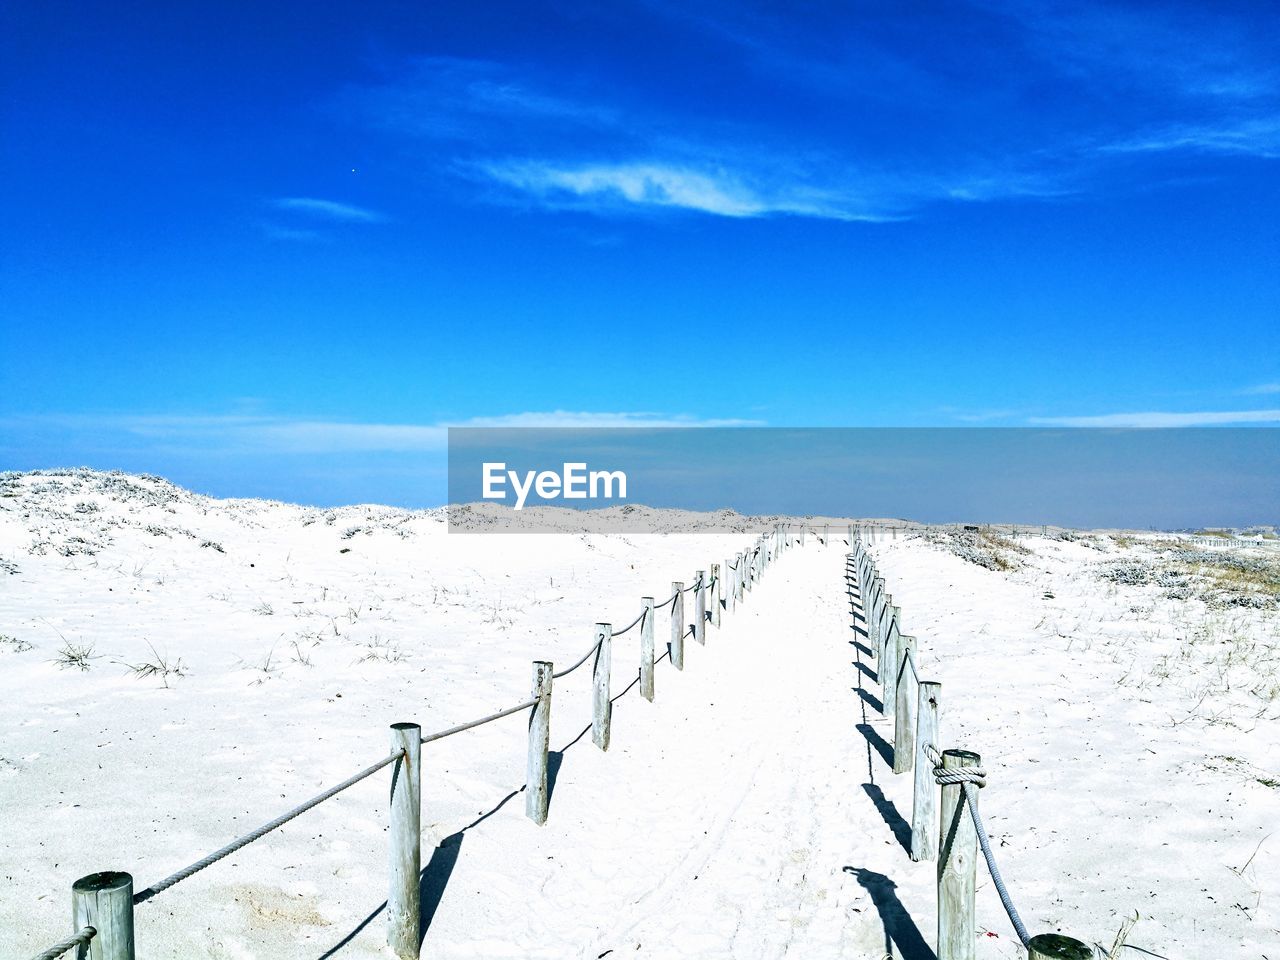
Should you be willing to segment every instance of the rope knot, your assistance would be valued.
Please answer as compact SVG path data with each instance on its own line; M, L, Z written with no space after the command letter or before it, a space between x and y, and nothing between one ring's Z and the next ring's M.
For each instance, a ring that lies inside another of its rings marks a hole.
M972 783L981 789L987 784L985 767L969 767L947 768L935 766L933 772L936 782L940 785Z

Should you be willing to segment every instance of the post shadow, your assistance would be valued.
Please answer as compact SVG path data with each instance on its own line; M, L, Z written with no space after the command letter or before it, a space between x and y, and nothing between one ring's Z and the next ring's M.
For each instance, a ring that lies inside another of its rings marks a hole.
M875 729L866 723L858 723L857 728L866 739L870 747L878 753L887 766L893 768L894 758L894 747L886 742Z
M463 832L459 831L442 840L432 853L430 860L421 873L419 886L420 906L419 948L422 943L438 908L458 858L465 836Z
M844 866L844 871L853 875L868 892L884 928L885 954L892 957L895 945L902 960L937 960L936 955L924 939L918 927L896 894L897 884L884 875L867 869Z
M879 682L879 677L877 672L873 670L860 660L855 664L860 674L865 675L871 682Z
M884 709L882 701L874 695L868 692L860 686L854 689L864 703L883 715Z
M880 787L872 783L864 783L862 787L893 834L895 838L907 853L911 853L911 827L900 814L897 810L896 805L884 795Z

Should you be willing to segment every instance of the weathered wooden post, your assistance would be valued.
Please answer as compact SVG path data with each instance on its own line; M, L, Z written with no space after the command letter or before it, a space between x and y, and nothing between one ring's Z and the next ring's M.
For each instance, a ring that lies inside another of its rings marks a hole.
M713 626L719 628L721 624L721 606L719 597L722 591L721 580L721 567L719 563L714 563L710 565L711 579L711 587L709 600L710 606L710 621Z
M679 670L684 670L684 621L683 586L682 582L672 582L673 595L670 637L670 658L674 667Z
M387 907L388 945L401 960L415 960L419 955L420 915L421 825L421 726L411 722L392 723L390 730L391 751L404 753L391 767L389 850L390 875Z
M883 660L884 654L884 638L882 630L884 612L887 605L888 595L884 592L885 581L873 572L873 578L871 586L872 601L871 616L869 623L874 643L873 647L877 661ZM878 670L882 670L883 664L878 664Z
M917 684L912 668L917 646L916 637L908 635L900 635L898 646L897 684L894 705L894 755L893 772L897 774L910 771L914 766L915 726L915 712L917 697Z
M597 623L595 627L596 653L593 665L593 695L592 740L602 750L607 750L610 742L611 728L611 710L612 706L610 690L612 629L610 623Z
M975 903L977 840L973 819L966 809L962 786L958 784L944 784L941 791L937 905L938 915L937 960L974 960L976 939ZM944 770L979 766L980 756L969 751L952 749L942 752Z
M852 549L855 542L855 535L854 533L855 529L854 524L850 523L847 529L848 543Z
M1028 944L1028 960L1091 960L1094 956L1093 950L1081 941L1058 934L1042 934L1032 937Z
M800 526L799 544L802 548L805 544L805 541L808 524L805 523Z
M885 639L883 630L885 612L887 608L889 598L884 589L884 579L875 575L871 588L872 596L871 616L869 620L869 627L873 640L873 649L878 662L877 671L883 673L885 655L884 644Z
M933 860L937 851L937 808L938 790L928 749L937 750L939 741L939 706L941 683L921 680L918 692L914 754L914 790L912 820L912 832L910 856L913 861Z
M655 646L654 636L655 602L653 597L642 597L643 611L641 625L641 637L640 692L642 697L651 702L655 699L654 678Z
M526 785L526 815L537 824L545 824L548 813L549 797L547 776L548 768L551 699L553 678L553 663L546 661L534 661L532 695L537 701L531 710L528 731L528 755Z
M881 620L881 632L884 639L882 655L878 663L878 670L882 686L882 701L886 714L893 715L897 683L896 671L899 665L898 644L900 628L897 617L892 615L896 608L886 603Z
M891 603L892 598L891 594L884 593L884 601L880 610L880 633L882 638L887 641L890 634L890 626L894 627L895 633L902 629L898 615L899 608ZM896 677L890 670L890 681L893 685L892 689L896 689ZM885 652L886 664L892 664L893 660L888 651Z
M697 573L697 585L695 591L695 616L694 639L700 644L706 644L707 596L706 571L700 570Z
M823 525L823 531L822 544L825 546L829 545L829 531L830 525L828 523Z
M109 871L90 874L75 881L72 888L73 929L77 931L92 926L97 933L76 956L88 960L135 960L133 910L133 880L129 873Z

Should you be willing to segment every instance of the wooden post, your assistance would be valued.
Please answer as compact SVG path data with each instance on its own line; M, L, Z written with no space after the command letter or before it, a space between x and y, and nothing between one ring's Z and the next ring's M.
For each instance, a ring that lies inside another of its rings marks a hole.
M977 841L975 826L964 799L962 788L959 784L943 785L941 792L937 903L938 915L937 960L974 960L976 939L975 900ZM948 750L942 753L944 769L979 766L981 756L965 750Z
M673 582L672 587L675 597L672 603L672 609L670 639L670 656L673 666L680 671L684 669L684 621L683 586L682 582Z
M705 645L706 641L707 595L707 580L705 571L699 570L697 574L697 586L695 592L695 618L694 639L699 643Z
M642 597L643 611L641 626L641 641L640 692L642 697L651 702L655 699L654 678L655 645L654 636L655 602L653 597Z
M710 621L713 626L719 628L721 623L721 606L719 598L722 591L721 584L721 567L719 563L714 563L710 565L711 577L711 588L709 600L711 610Z
M902 634L899 638L897 678L894 712L894 759L893 770L895 774L908 772L913 768L915 739L915 712L917 697L917 682L912 670L916 649L916 637Z
M736 608L738 573L735 561L726 560L725 567L725 573L728 581L725 594L727 612L732 613Z
M806 523L801 525L799 539L799 544L802 548L805 544L805 540L808 524Z
M884 591L884 580L875 575L870 588L871 604L868 610L868 628L875 657L878 662L877 670L883 673L884 645L884 638L882 630L882 623L887 597Z
M403 750L404 755L392 765L390 797L389 859L390 863L387 911L389 945L397 957L407 960L416 960L419 955L420 917L421 823L421 727L416 723L403 722L390 725L391 751Z
M884 642L887 643L892 629L895 639L901 626L897 613L899 609L891 603L892 596L885 592L879 614L879 626L880 634ZM886 664L893 663L889 650L884 653ZM896 677L890 670L890 682L896 690Z
M933 772L933 765L925 749L927 745L937 751L939 742L939 706L941 683L922 680L919 685L914 752L914 791L910 858L914 861L933 860L937 851L937 809L938 789Z
M526 815L537 824L545 824L548 815L549 795L547 782L551 700L553 677L553 663L546 661L534 661L532 695L538 701L531 710L528 731L528 755L526 785Z
M597 623L595 627L595 638L597 646L593 669L593 695L592 740L602 750L607 750L610 742L611 726L611 700L610 689L612 628L610 623Z
M1028 945L1028 960L1091 960L1094 956L1093 950L1081 941L1058 934L1042 934L1032 937Z
M898 619L890 614L894 608L886 604L882 617L883 653L877 665L882 685L882 701L886 714L892 714L894 709L897 681L896 672L899 665L898 651L899 629Z
M135 960L133 910L133 879L129 873L109 871L90 874L75 881L72 888L73 930L78 931L87 926L93 927L96 932L86 948L75 956L89 960Z
M829 523L823 525L823 535L822 542L824 546L829 545L829 531L830 527Z

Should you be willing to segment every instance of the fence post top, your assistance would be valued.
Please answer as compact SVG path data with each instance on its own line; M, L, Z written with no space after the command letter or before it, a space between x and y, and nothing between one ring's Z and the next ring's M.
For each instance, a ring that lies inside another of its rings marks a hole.
M607 622L597 622L596 625L597 630L607 630L611 631L612 627L611 623Z
M551 671L553 665L551 661L536 660L532 662L536 672L547 672Z
M1029 955L1033 958L1045 958L1045 960L1091 960L1093 952L1087 945L1070 937L1058 934L1041 934L1032 937L1028 944Z
M650 596L642 597L642 603L649 605L654 605L655 601L654 597Z
M420 724L413 722L398 722L390 725L390 729L398 731L419 730L421 729Z
M979 754L964 749L956 748L952 748L942 751L942 755L944 762L948 759L956 760L956 765L963 766L970 766L980 764L981 758Z
M134 881L130 873L115 871L103 871L84 876L73 883L73 891L82 893L115 890L130 887Z

